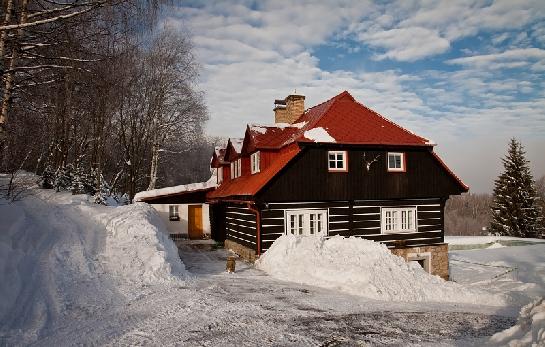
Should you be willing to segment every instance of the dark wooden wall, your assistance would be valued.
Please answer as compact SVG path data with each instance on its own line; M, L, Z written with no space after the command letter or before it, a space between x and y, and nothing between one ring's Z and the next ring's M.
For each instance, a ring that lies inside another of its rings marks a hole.
M269 203L266 209L261 211L261 250L266 251L276 239L285 233L284 215L286 210L311 209L328 210L328 236L340 235L345 237L354 236L381 242L390 247L401 241L407 246L417 246L444 243L444 200L437 198L429 199L413 199L378 201L347 201L325 202ZM417 207L417 231L411 233L381 234L381 207Z
M211 230L211 238L218 242L224 242L226 238L226 226L225 224L226 220L225 216L226 208L225 204L219 203L209 205L209 214Z
M251 249L256 249L256 217L245 205L231 204L226 204L225 211L225 225L226 239L233 241Z
M371 148L337 147L332 145L328 147L307 147L274 178L263 188L256 198L260 202L363 200L398 199L437 197L448 198L449 195L461 194L461 188L455 179L440 165L426 148L399 149L394 148L388 149ZM328 150L348 150L348 172L328 172L328 166L327 154ZM406 172L387 172L387 154L388 150L393 152L404 151L406 158ZM364 154L367 161L377 158L377 162L373 163L368 171L364 162Z

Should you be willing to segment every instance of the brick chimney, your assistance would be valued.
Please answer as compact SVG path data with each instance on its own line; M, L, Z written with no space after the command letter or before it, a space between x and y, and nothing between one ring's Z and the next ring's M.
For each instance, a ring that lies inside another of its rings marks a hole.
M292 94L287 97L283 100L275 100L275 105L274 109L275 115L275 123L286 123L293 124L304 112L304 104L305 96Z

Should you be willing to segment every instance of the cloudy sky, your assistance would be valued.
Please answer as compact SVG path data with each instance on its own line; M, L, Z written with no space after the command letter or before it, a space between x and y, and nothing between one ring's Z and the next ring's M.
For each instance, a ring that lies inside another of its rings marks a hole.
M508 139L514 136L523 142L536 179L545 174L545 1L488 1L470 0L369 2L360 0L316 1L185 1L164 13L167 25L192 33L197 56L202 65L200 88L205 92L210 118L207 128L209 134L230 137L242 137L247 123L273 123L273 99L282 98L295 91L306 96L306 107L310 107L346 90L363 103L403 126L438 143L436 150L453 170L476 192L489 192L501 167L499 157L504 155Z

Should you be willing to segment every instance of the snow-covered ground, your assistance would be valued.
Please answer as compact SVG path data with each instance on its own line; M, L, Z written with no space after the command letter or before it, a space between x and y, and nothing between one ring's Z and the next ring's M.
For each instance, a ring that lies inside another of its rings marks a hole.
M496 254L500 261L491 252L529 248L522 259L543 262L544 246L538 245L455 252L452 256L470 263L452 262L452 268L457 282L473 290L489 289L492 295L506 295L513 300L501 306L435 301L406 302L378 300L341 291L336 288L324 288L277 279L239 260L236 273L228 274L224 271L227 252L223 250L202 250L186 244L180 245L181 262L177 255L177 251L153 209L142 203L124 207L93 206L86 197L35 189L32 196L13 204L0 204L0 345L180 345L197 346L286 345L290 346L375 344L412 345L453 345L482 343L494 334L514 325L520 306L529 302L543 287L543 270L532 271L531 263L524 269L517 257L517 278L493 278L496 273L487 263L501 261L502 265L513 266L510 253ZM467 265L472 267L485 266L478 277L462 267Z

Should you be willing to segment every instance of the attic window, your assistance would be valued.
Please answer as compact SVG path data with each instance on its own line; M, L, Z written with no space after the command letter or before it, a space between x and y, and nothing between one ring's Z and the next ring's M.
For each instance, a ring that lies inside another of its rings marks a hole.
M223 179L223 167L219 166L221 167L217 168L217 182L218 184L222 183Z
M231 179L233 179L241 176L241 160L240 158L230 163L231 173Z
M405 158L404 153L399 153L389 152L388 155L388 171L391 172L405 172Z
M260 151L253 153L250 158L251 164L251 173L254 174L260 172Z
M328 151L328 171L333 172L346 172L348 171L347 160L347 152L345 151Z

